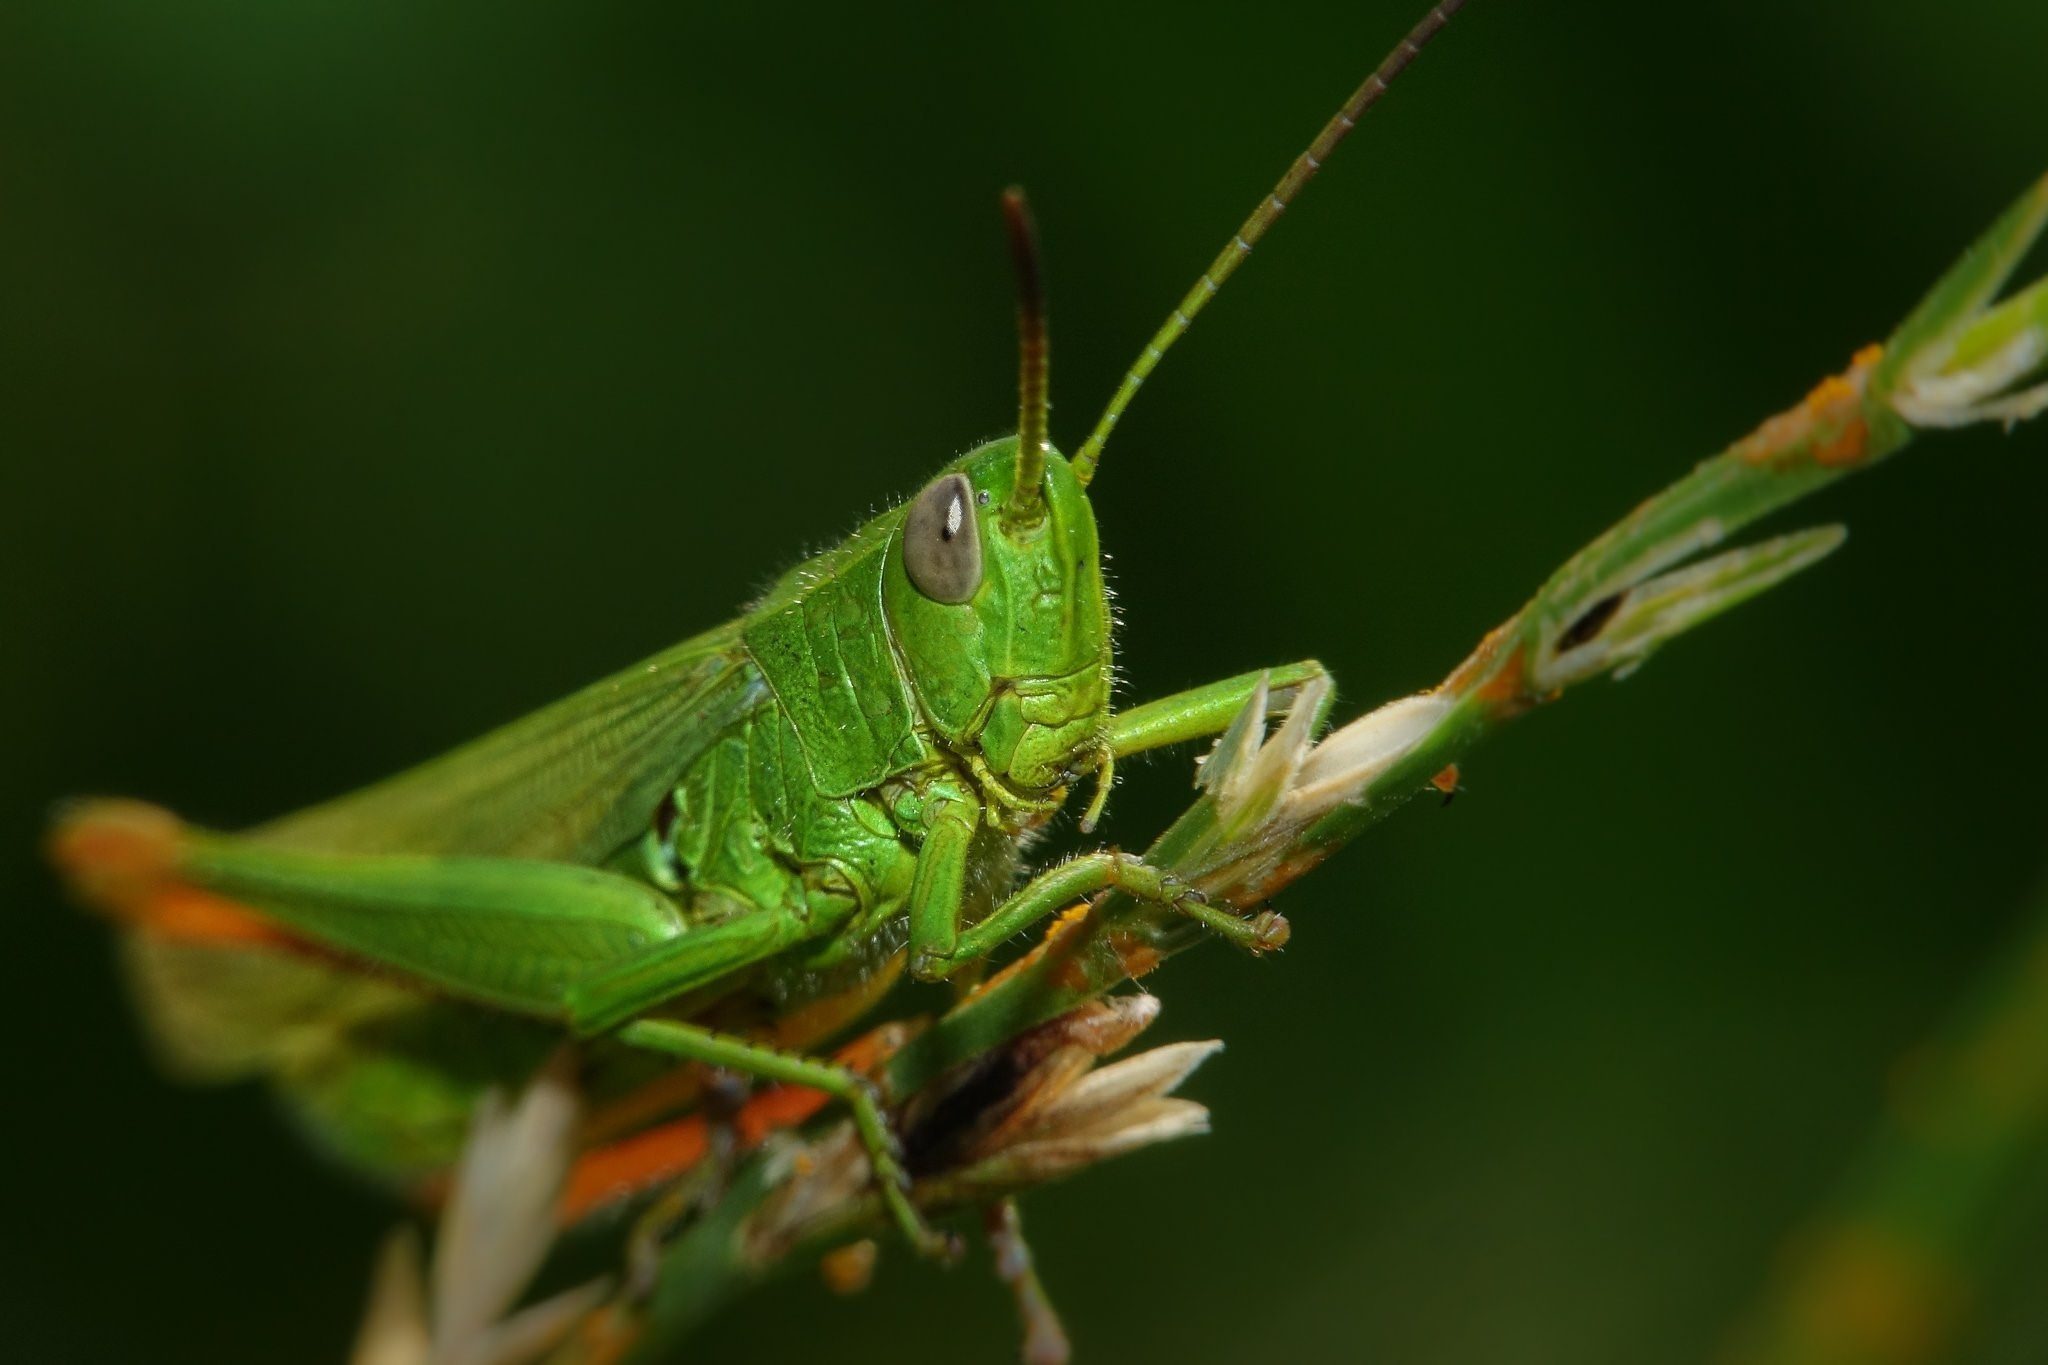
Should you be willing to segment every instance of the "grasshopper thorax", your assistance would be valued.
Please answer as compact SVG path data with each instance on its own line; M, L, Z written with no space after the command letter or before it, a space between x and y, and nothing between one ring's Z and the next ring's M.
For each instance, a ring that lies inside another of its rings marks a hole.
M1021 490L1015 437L984 444L954 463L908 505L892 539L882 574L882 600L889 631L922 714L938 742L964 762L999 804L1046 802L1099 747L1108 712L1111 658L1110 617L1101 571L1096 524L1087 495L1064 457L1047 450L1033 489ZM1030 508L1029 517L1003 515L1017 505Z

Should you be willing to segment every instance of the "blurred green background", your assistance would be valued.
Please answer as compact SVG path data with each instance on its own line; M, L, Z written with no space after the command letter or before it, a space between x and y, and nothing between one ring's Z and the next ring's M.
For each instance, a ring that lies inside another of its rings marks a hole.
M1419 3L809 7L7 0L0 17L0 693L12 735L0 790L8 933L0 1312L14 1360L338 1360L389 1208L310 1158L254 1091L180 1092L154 1079L133 1034L100 927L62 905L33 852L48 801L67 792L140 792L219 825L252 821L386 773L725 616L775 571L1013 418L1010 288L994 195L1013 179L1032 188L1050 258L1057 437L1072 447L1143 338L1328 111L1414 17ZM1645 1363L1707 1356L1871 1126L1893 1070L2011 933L2044 865L2040 510L2048 501L2048 426L1936 439L1799 514L1855 527L1837 560L1662 656L1637 680L1576 694L1477 755L1455 806L1418 805L1288 895L1296 946L1264 964L1210 950L1161 972L1162 1036L1229 1039L1190 1091L1215 1108L1215 1136L1104 1169L1026 1208L1049 1283L1087 1360ZM2003 3L1480 3L1399 87L1144 392L1097 484L1132 697L1311 653L1334 666L1349 711L1431 682L1593 531L1879 337L2048 157L2048 6ZM982 1263L947 1274L892 1258L861 1300L791 1281L724 1320L692 1359L1004 1360L1014 1328ZM2007 1272L1985 1288L1973 1360L2031 1362L2048 1350L2048 1226L2018 1220ZM1187 796L1181 757L1129 772L1107 833L1139 845Z

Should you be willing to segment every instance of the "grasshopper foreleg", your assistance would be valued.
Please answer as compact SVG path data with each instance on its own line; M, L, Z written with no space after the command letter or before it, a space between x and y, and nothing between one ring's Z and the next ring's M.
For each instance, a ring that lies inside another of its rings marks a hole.
M1264 681L1268 690L1268 716L1287 712L1312 683L1330 676L1319 662L1309 660L1240 675L1163 697L1117 713L1110 721L1108 737L1109 751L1114 758L1222 733ZM1332 698L1325 688L1315 704L1325 712Z
M953 796L933 806L910 895L910 971L922 979L941 979L980 959L1017 933L1086 897L1113 889L1186 915L1246 950L1261 953L1281 946L1287 935L1286 920L1268 911L1248 919L1209 904L1199 892L1135 856L1111 851L1085 854L1040 874L977 924L963 930L960 919L965 869L980 813L970 800ZM1305 700L1316 708L1318 727L1331 699L1324 667L1312 660L1244 674L1158 699L1113 716L1098 761L1105 770L1117 757L1222 733L1263 685L1270 714L1284 713ZM1108 776L1106 771L1088 819L1097 814Z

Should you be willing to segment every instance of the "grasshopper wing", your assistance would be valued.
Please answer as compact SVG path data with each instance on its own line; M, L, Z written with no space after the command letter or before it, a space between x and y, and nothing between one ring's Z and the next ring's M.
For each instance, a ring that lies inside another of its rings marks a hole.
M281 847L328 853L452 854L525 858L592 864L604 861L644 829L677 775L734 720L766 697L765 686L746 661L736 628L729 626L685 642L438 758L379 783L251 830L249 837Z

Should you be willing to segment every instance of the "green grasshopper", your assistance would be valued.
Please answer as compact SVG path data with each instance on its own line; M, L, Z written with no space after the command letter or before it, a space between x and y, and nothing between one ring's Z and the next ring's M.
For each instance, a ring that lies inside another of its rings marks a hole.
M922 981L957 977L1054 912L1109 889L1174 909L1253 953L1285 942L1285 920L1213 904L1134 856L1106 850L1082 854L1013 886L1025 844L1092 775L1083 831L1095 828L1120 758L1221 733L1262 688L1277 715L1323 673L1312 660L1240 676L1112 712L1113 641L1090 491L1112 429L1146 376L1386 86L1462 5L1437 3L1321 131L1154 335L1073 459L1047 441L1047 342L1034 232L1020 192L1003 198L1019 282L1019 432L958 457L911 498L787 573L746 613L415 770L238 835L212 834L137 802L84 802L60 818L52 850L82 896L140 925L132 945L145 1007L187 1067L209 1074L270 1070L334 1145L375 1169L430 1167L437 1158L405 1135L460 1112L477 1075L519 1070L566 1034L592 1042L629 1073L635 1051L819 1090L849 1105L893 1221L922 1250L942 1244L916 1213L877 1095L854 1069L775 1046L789 1035L728 1020L783 1020L836 1001L835 1022L858 1015L907 971Z

